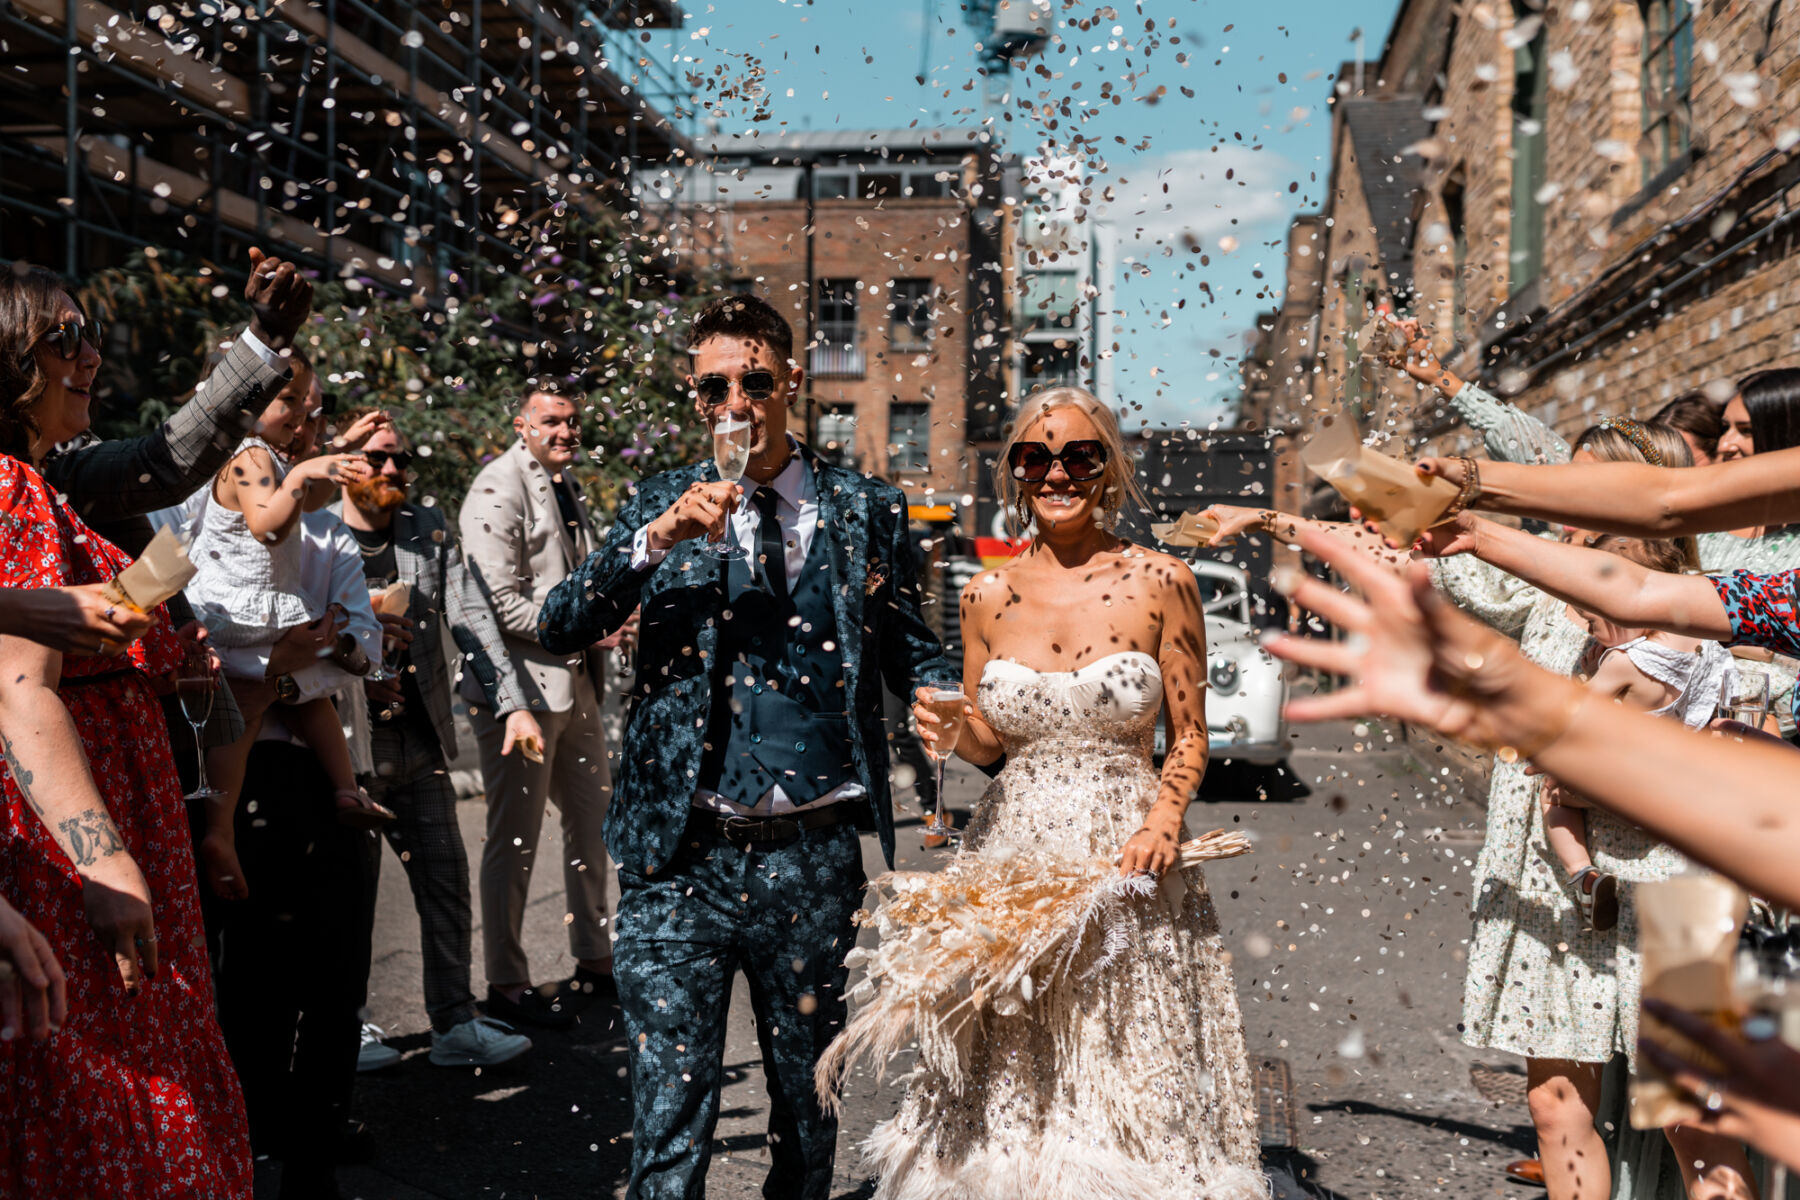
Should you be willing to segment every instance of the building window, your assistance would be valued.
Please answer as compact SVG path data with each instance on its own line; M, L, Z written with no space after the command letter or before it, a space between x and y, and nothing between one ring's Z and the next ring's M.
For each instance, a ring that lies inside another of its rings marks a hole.
M1079 386L1081 382L1078 343L1072 339L1060 338L1053 341L1025 343L1022 360L1020 398L1025 397L1042 388L1069 385Z
M1646 183L1688 153L1690 142L1693 37L1692 16L1689 0L1639 0L1644 24L1640 71L1643 141L1643 176Z
M826 407L817 414L813 450L827 461L849 469L855 466L855 440L856 418L854 407Z
M742 295L753 295L756 290L756 281L751 278L735 278L730 280L727 286L731 293Z
M1074 329L1081 302L1080 280L1077 272L1070 270L1044 270L1025 273L1022 279L1022 303L1024 309L1021 322L1024 332Z
M1444 185L1443 194L1445 217L1451 242L1451 288L1452 330L1459 342L1463 340L1469 327L1467 280L1468 243L1464 201L1465 195L1461 173Z
M810 369L815 377L862 377L865 373L863 354L857 343L857 287L855 279L820 279L818 285L815 342L810 354Z
M1541 274L1545 209L1537 198L1546 181L1545 130L1547 107L1546 30L1540 16L1522 0L1514 0L1514 30L1523 33L1531 28L1526 22L1535 22L1536 33L1514 49L1512 216L1508 287L1514 295Z
M932 333L931 282L926 279L896 279L891 284L892 300L891 306L890 337L895 348L906 350L923 350L929 347Z
M1344 305L1344 327L1345 377L1344 402L1349 411L1359 419L1366 417L1369 397L1362 348L1363 330L1367 319L1368 291L1364 274L1366 263L1360 256L1352 259L1342 283L1341 291Z
M908 472L917 473L929 471L929 406L922 403L893 403L889 409L888 470L890 475Z

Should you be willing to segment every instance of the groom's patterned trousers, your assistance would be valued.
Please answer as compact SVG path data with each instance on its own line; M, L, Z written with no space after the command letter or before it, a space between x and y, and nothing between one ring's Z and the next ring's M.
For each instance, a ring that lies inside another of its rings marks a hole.
M620 867L615 976L628 1034L634 1109L634 1137L627 1200L702 1200L718 1114L728 1006L736 971L746 973L770 1095L769 1137L772 1166L763 1190L769 1200L828 1200L838 1122L821 1111L813 1086L813 1066L845 1021L845 955L854 943L853 915L860 906L865 877L856 829L847 823L803 833L793 842L771 846L736 846L691 823L673 863L649 876Z

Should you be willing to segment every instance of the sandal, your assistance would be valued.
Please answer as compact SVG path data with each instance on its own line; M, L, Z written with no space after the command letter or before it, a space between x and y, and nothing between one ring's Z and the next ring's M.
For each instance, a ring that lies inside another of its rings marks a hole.
M1570 874L1570 881L1574 888L1578 904L1588 929L1597 932L1609 931L1617 926L1619 915L1619 882L1616 876L1602 872L1590 865Z
M334 792L338 823L357 829L376 829L391 823L397 819L394 813L359 789L341 789Z

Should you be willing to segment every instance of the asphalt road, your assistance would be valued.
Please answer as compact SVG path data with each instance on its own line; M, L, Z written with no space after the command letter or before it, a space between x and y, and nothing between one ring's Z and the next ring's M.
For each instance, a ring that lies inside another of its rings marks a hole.
M1461 1045L1456 1028L1466 947L1469 864L1479 844L1482 809L1467 798L1452 761L1375 729L1345 726L1305 731L1286 769L1214 767L1190 828L1240 827L1255 839L1254 855L1214 865L1208 873L1234 960L1251 1055L1264 1065L1266 1156L1279 1196L1381 1198L1494 1195L1511 1190L1497 1169L1531 1145L1525 1110L1485 1100L1472 1083L1471 1067L1492 1065L1503 1091L1516 1065ZM356 1110L379 1140L375 1162L343 1171L346 1194L374 1200L601 1197L618 1194L631 1143L624 1046L615 1009L599 1008L572 1034L534 1033L534 1051L514 1064L483 1072L434 1068L426 1060L428 1026L420 1000L416 921L400 864L390 854L384 862L370 1013L407 1057L394 1071L359 1078ZM759 1197L767 1158L763 1135L766 1105L759 1055L740 980L728 1038L728 1077L708 1195L716 1200ZM872 1183L858 1167L855 1143L896 1106L897 1092L862 1072L849 1082L837 1177L838 1198L871 1196ZM537 877L525 933L536 979L568 975L560 883L553 870ZM900 868L929 869L938 854L923 851L915 820L900 829ZM471 859L478 858L483 805L474 799L459 806ZM979 794L979 775L956 774L948 792L954 807L969 808ZM546 828L539 861L557 862L553 829ZM871 875L880 869L879 853L865 840ZM476 991L483 995L477 927Z

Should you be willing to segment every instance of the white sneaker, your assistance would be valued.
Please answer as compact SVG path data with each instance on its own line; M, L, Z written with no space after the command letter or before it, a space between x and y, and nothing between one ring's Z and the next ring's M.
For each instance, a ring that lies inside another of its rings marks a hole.
M397 1065L402 1059L401 1053L383 1042L384 1031L375 1025L365 1022L362 1026L357 1072L364 1073L382 1070Z
M477 1017L454 1026L446 1033L432 1032L429 1060L433 1065L488 1067L508 1062L531 1050L532 1042L504 1022L488 1017Z

